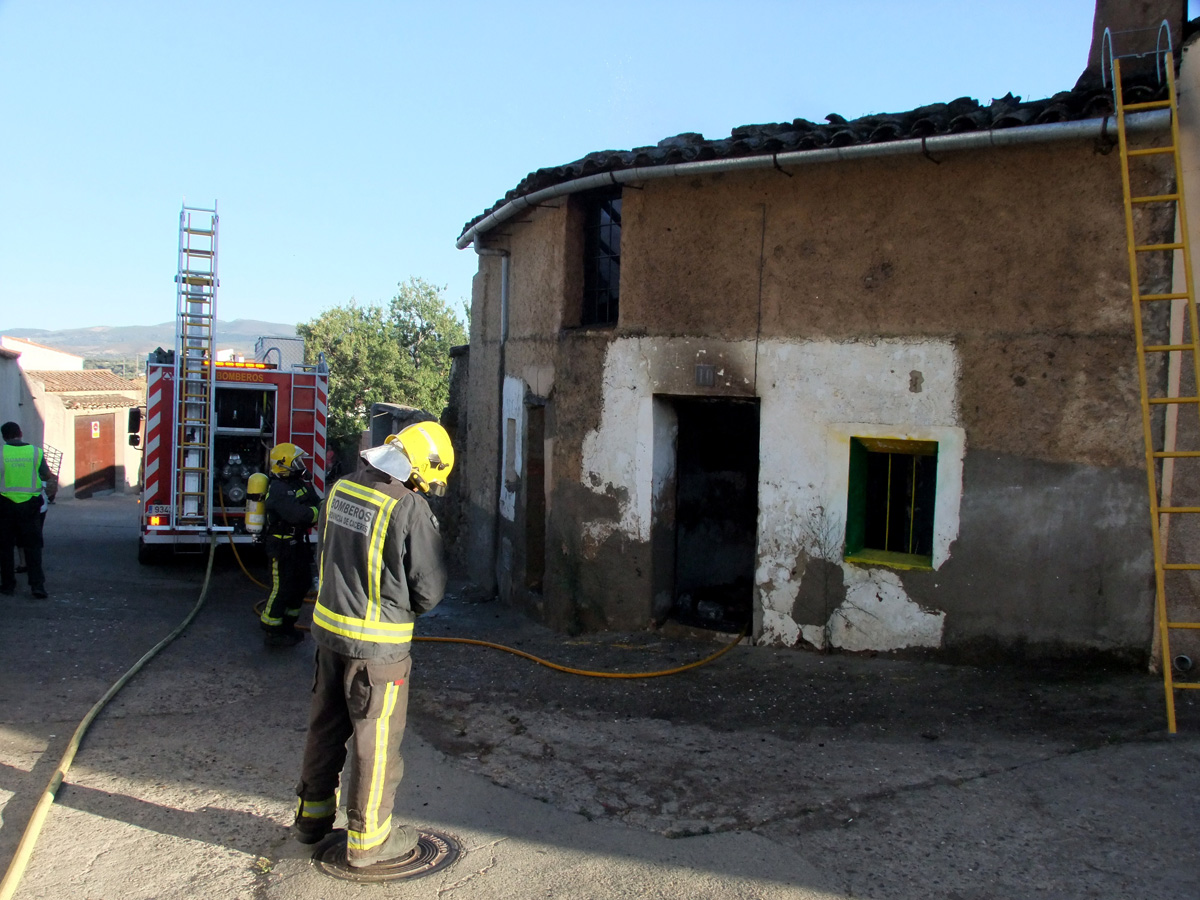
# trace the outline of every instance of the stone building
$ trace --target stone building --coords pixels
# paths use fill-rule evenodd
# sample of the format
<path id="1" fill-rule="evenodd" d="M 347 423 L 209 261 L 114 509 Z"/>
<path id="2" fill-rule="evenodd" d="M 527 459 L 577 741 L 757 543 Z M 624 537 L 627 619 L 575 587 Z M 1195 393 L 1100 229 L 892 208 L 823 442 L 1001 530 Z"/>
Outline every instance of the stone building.
<path id="1" fill-rule="evenodd" d="M 961 99 L 893 115 L 742 127 L 720 141 L 689 133 L 632 151 L 595 153 L 568 165 L 536 171 L 462 231 L 458 244 L 480 253 L 473 293 L 461 487 L 467 576 L 561 630 L 633 629 L 668 620 L 726 631 L 747 627 L 758 643 L 880 651 L 924 649 L 946 653 L 1105 654 L 1144 660 L 1152 645 L 1153 575 L 1119 162 L 1113 146 L 1112 94 L 1085 74 L 1075 88 L 1041 101 Z M 1148 147 L 1169 135 L 1162 113 L 1130 116 L 1131 140 Z M 1162 95 L 1157 79 L 1136 74 L 1126 86 L 1126 102 Z M 1169 241 L 1175 220 L 1143 211 L 1145 233 Z M 1143 288 L 1169 290 L 1173 272 L 1166 258 Z M 1170 192 L 1174 172 L 1150 167 L 1149 188 Z M 1167 316 L 1150 317 L 1147 328 L 1165 333 Z"/>

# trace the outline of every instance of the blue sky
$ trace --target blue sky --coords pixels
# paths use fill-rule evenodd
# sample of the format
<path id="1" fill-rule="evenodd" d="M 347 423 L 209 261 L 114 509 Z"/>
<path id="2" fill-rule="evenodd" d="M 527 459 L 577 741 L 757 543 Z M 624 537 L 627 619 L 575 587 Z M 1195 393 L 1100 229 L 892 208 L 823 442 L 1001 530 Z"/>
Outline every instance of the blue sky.
<path id="1" fill-rule="evenodd" d="M 1010 91 L 1033 100 L 1071 87 L 1087 61 L 1093 0 L 911 3 L 894 0 L 588 3 L 257 2 L 75 2 L 0 0 L 0 329 L 152 324 L 172 319 L 179 207 L 219 202 L 221 218 L 219 317 L 303 322 L 333 304 L 387 300 L 409 275 L 443 285 L 453 306 L 469 297 L 475 254 L 453 247 L 463 225 L 537 168 L 564 163 L 594 150 L 631 148 L 688 130 L 719 138 L 741 124 L 904 110 L 965 95 L 987 102 Z"/>

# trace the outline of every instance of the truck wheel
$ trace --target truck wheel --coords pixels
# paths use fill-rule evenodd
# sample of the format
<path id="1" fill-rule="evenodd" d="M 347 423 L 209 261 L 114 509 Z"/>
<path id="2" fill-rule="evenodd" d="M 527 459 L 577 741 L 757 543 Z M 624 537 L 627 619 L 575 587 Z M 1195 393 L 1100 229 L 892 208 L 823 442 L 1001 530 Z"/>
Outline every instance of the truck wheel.
<path id="1" fill-rule="evenodd" d="M 137 559 L 141 565 L 159 565 L 164 561 L 165 557 L 164 547 L 160 545 L 152 545 L 148 544 L 141 538 L 139 538 Z"/>

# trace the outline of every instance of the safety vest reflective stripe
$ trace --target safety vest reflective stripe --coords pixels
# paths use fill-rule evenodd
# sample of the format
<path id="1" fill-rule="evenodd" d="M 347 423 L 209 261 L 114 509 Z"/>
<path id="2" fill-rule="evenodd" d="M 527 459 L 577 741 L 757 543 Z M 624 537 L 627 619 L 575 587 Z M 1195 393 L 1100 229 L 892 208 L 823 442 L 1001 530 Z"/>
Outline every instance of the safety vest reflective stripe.
<path id="1" fill-rule="evenodd" d="M 39 474 L 43 455 L 41 448 L 30 445 L 17 446 L 5 444 L 0 452 L 0 494 L 14 502 L 26 502 L 41 493 L 41 480 Z"/>
<path id="2" fill-rule="evenodd" d="M 381 583 L 384 566 L 383 552 L 391 517 L 398 500 L 390 496 L 367 487 L 343 480 L 338 483 L 331 494 L 344 493 L 355 499 L 375 506 L 378 511 L 374 518 L 368 536 L 367 561 L 367 606 L 364 620 L 378 622 L 381 617 Z"/>
<path id="3" fill-rule="evenodd" d="M 314 608 L 313 623 L 330 632 L 351 638 L 376 643 L 398 644 L 412 642 L 413 623 L 397 623 L 373 622 L 332 612 L 318 601 Z"/>

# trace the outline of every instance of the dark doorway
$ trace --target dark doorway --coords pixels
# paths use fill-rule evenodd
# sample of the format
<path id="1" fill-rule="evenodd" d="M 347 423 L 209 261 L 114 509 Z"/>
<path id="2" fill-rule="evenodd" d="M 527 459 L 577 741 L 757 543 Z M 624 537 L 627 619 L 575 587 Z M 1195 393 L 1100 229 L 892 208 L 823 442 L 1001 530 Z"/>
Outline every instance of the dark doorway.
<path id="1" fill-rule="evenodd" d="M 749 624 L 752 612 L 758 502 L 759 442 L 759 406 L 757 400 L 676 399 L 674 403 L 679 428 L 676 444 L 676 521 L 674 598 L 670 616 L 682 624 L 734 632 Z"/>
<path id="2" fill-rule="evenodd" d="M 115 414 L 109 413 L 91 416 L 76 416 L 75 421 L 74 449 L 75 453 L 75 481 L 74 494 L 76 498 L 87 498 L 101 490 L 115 490 L 116 484 L 115 449 Z"/>
<path id="3" fill-rule="evenodd" d="M 536 593 L 542 592 L 545 569 L 545 406 L 529 406 L 526 411 L 525 460 L 526 473 L 525 484 L 525 587 Z"/>

